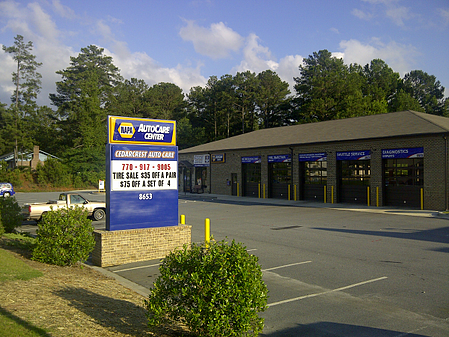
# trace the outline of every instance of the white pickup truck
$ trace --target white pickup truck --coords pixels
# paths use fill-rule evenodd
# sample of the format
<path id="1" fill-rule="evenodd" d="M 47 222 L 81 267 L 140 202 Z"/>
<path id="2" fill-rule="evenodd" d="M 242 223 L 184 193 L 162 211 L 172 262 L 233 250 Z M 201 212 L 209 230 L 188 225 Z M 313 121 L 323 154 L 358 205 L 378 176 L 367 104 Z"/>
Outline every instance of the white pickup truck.
<path id="1" fill-rule="evenodd" d="M 22 209 L 22 213 L 24 220 L 32 220 L 39 221 L 42 219 L 42 215 L 51 210 L 56 210 L 60 208 L 66 208 L 70 207 L 79 206 L 84 208 L 88 210 L 88 216 L 92 216 L 95 220 L 99 221 L 104 219 L 106 215 L 106 204 L 103 202 L 90 201 L 78 194 L 65 193 L 61 193 L 58 200 L 51 200 L 45 203 L 39 203 L 25 204 Z"/>

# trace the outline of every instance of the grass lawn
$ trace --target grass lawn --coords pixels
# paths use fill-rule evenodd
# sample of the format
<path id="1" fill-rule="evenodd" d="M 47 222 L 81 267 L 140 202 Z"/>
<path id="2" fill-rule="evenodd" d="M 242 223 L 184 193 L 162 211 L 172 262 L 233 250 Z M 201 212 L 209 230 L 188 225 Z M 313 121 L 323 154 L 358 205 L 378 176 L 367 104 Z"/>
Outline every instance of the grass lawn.
<path id="1" fill-rule="evenodd" d="M 30 267 L 24 262 L 16 258 L 10 253 L 0 248 L 0 282 L 10 281 L 17 280 L 28 280 L 33 278 L 42 276 L 43 273 Z"/>
<path id="2" fill-rule="evenodd" d="M 33 278 L 42 276 L 43 273 L 30 267 L 25 263 L 15 257 L 10 253 L 0 248 L 0 286 L 3 282 L 18 280 L 28 280 Z M 23 320 L 1 307 L 0 308 L 0 324 L 2 331 L 2 336 L 19 336 L 23 337 L 46 336 L 50 336 L 46 331 L 35 326 Z"/>
<path id="3" fill-rule="evenodd" d="M 5 234 L 0 240 L 0 337 L 68 337 L 103 336 L 126 337 L 160 337 L 189 336 L 182 325 L 175 324 L 149 329 L 146 315 L 147 311 L 144 304 L 145 297 L 125 287 L 112 278 L 104 275 L 82 264 L 66 267 L 50 265 L 31 260 L 31 252 L 34 245 L 33 238 L 15 234 Z"/>

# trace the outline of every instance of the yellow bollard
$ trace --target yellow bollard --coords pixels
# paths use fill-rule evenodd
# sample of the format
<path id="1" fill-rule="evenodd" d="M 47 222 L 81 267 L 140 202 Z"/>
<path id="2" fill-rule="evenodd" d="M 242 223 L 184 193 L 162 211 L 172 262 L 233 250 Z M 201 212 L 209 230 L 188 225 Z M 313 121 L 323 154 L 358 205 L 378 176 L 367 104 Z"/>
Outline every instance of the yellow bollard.
<path id="1" fill-rule="evenodd" d="M 324 186 L 324 203 L 328 202 L 327 201 L 327 186 Z"/>
<path id="2" fill-rule="evenodd" d="M 239 197 L 239 183 L 237 183 L 237 197 Z"/>
<path id="3" fill-rule="evenodd" d="M 291 200 L 291 186 L 289 183 L 288 188 L 288 200 Z"/>
<path id="4" fill-rule="evenodd" d="M 420 191 L 421 203 L 421 210 L 425 209 L 424 208 L 424 202 L 423 193 L 423 189 L 422 187 Z"/>
<path id="5" fill-rule="evenodd" d="M 263 196 L 264 200 L 266 197 L 265 188 L 265 184 L 263 184 Z"/>
<path id="6" fill-rule="evenodd" d="M 261 198 L 261 189 L 260 191 L 261 187 L 261 185 L 259 182 L 258 187 L 258 198 Z"/>
<path id="7" fill-rule="evenodd" d="M 183 226 L 184 225 L 186 224 L 185 219 L 185 215 L 181 215 L 180 218 L 180 222 Z"/>
<path id="8" fill-rule="evenodd" d="M 367 186 L 367 205 L 370 206 L 370 188 L 371 187 Z"/>
<path id="9" fill-rule="evenodd" d="M 331 186 L 331 203 L 334 204 L 334 186 Z"/>
<path id="10" fill-rule="evenodd" d="M 205 244 L 206 248 L 209 248 L 210 240 L 210 220 L 211 219 L 207 218 L 205 220 Z"/>
<path id="11" fill-rule="evenodd" d="M 296 185 L 294 185 L 294 201 L 297 201 L 297 194 Z"/>

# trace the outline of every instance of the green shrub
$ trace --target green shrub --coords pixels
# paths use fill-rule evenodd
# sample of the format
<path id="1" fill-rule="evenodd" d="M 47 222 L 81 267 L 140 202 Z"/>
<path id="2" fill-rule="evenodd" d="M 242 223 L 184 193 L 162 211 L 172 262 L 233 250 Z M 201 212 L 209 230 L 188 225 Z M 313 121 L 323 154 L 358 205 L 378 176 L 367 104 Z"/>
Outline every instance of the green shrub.
<path id="1" fill-rule="evenodd" d="M 21 213 L 21 208 L 18 203 L 15 197 L 11 197 L 3 198 L 0 197 L 0 222 L 3 227 L 6 233 L 10 233 L 14 232 L 14 229 L 21 225 L 23 219 Z"/>
<path id="2" fill-rule="evenodd" d="M 262 272 L 256 256 L 250 255 L 242 244 L 233 242 L 229 244 L 224 241 L 211 243 L 209 248 L 199 244 L 185 245 L 183 249 L 170 253 L 163 261 L 159 269 L 161 274 L 150 291 L 149 298 L 145 303 L 147 310 L 148 322 L 150 327 L 166 323 L 183 322 L 193 333 L 203 336 L 256 336 L 263 330 L 264 320 L 257 315 L 267 308 L 267 289 L 262 279 Z"/>
<path id="3" fill-rule="evenodd" d="M 44 214 L 38 225 L 37 238 L 36 246 L 33 251 L 33 259 L 41 262 L 63 266 L 76 264 L 78 262 L 84 262 L 92 251 L 95 245 L 93 233 L 92 221 L 87 218 L 87 211 L 79 206 L 74 208 L 53 210 Z"/>

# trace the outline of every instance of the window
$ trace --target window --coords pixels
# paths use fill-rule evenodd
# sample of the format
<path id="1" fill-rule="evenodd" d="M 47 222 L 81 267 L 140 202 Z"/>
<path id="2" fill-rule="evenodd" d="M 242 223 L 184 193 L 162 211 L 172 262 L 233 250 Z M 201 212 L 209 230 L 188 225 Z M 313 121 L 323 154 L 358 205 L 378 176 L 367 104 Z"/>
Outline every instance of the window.
<path id="1" fill-rule="evenodd" d="M 83 204 L 85 201 L 85 199 L 78 195 L 72 195 L 71 198 L 71 204 Z"/>
<path id="2" fill-rule="evenodd" d="M 260 183 L 261 179 L 261 165 L 257 163 L 246 163 L 248 164 L 243 164 L 243 169 L 244 179 L 246 183 Z"/>
<path id="3" fill-rule="evenodd" d="M 327 181 L 327 161 L 311 161 L 307 162 L 304 162 L 305 172 L 305 184 L 317 184 L 326 185 Z"/>
<path id="4" fill-rule="evenodd" d="M 291 164 L 289 163 L 270 163 L 271 175 L 271 180 L 273 184 L 290 184 L 291 180 Z"/>
<path id="5" fill-rule="evenodd" d="M 390 159 L 384 160 L 384 177 L 386 186 L 399 186 L 403 185 L 420 186 L 424 185 L 423 173 L 424 169 L 424 162 L 423 158 L 417 158 L 415 159 Z"/>
<path id="6" fill-rule="evenodd" d="M 344 160 L 340 161 L 341 173 L 341 183 L 344 185 L 370 185 L 370 160 Z"/>

